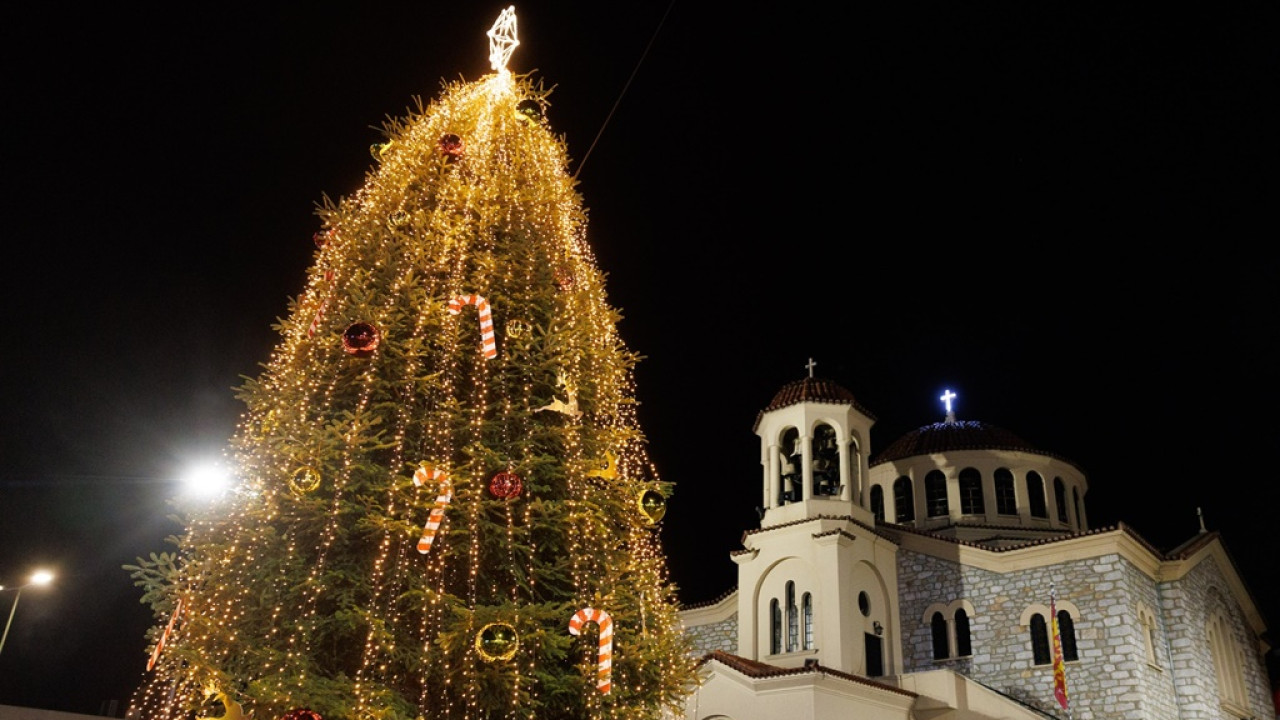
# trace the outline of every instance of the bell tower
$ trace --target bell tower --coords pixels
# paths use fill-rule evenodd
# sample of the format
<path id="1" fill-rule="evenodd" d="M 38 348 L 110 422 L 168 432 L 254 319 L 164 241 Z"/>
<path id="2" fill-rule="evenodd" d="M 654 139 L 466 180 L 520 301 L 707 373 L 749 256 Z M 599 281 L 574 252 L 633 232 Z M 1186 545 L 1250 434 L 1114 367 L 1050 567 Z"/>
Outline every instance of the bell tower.
<path id="1" fill-rule="evenodd" d="M 815 362 L 808 362 L 808 376 L 783 387 L 758 417 L 753 430 L 760 437 L 763 478 L 761 502 L 758 508 L 762 528 L 822 515 L 850 515 L 869 524 L 873 524 L 866 498 L 869 456 L 869 433 L 875 419 L 859 405 L 852 394 L 835 382 L 814 377 Z"/>
<path id="2" fill-rule="evenodd" d="M 762 483 L 759 510 L 760 527 L 743 534 L 743 549 L 730 555 L 738 567 L 738 655 L 780 667 L 798 667 L 810 663 L 871 678 L 901 671 L 901 640 L 897 598 L 896 544 L 875 531 L 875 517 L 868 507 L 869 433 L 875 419 L 840 384 L 815 377 L 813 360 L 809 360 L 807 377 L 785 385 L 759 414 L 753 429 L 761 440 Z"/>

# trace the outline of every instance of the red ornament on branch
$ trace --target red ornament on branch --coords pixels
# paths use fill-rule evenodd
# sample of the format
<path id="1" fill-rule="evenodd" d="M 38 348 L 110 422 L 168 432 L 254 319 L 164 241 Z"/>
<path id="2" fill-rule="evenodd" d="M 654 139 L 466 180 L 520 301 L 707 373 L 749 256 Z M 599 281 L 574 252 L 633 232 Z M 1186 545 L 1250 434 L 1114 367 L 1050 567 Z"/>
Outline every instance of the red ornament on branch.
<path id="1" fill-rule="evenodd" d="M 489 484 L 489 491 L 495 497 L 501 499 L 510 499 L 518 496 L 521 494 L 523 487 L 522 479 L 517 474 L 507 471 L 503 471 L 494 475 Z"/>
<path id="2" fill-rule="evenodd" d="M 354 323 L 345 330 L 342 337 L 343 345 L 346 352 L 357 357 L 369 357 L 377 347 L 379 342 L 379 333 L 373 325 L 366 323 Z"/>
<path id="3" fill-rule="evenodd" d="M 439 143 L 440 149 L 447 161 L 452 162 L 461 158 L 463 154 L 464 150 L 462 139 L 456 134 L 448 133 L 441 137 Z"/>
<path id="4" fill-rule="evenodd" d="M 322 716 L 316 712 L 306 708 L 297 708 L 281 716 L 280 720 L 323 720 Z"/>

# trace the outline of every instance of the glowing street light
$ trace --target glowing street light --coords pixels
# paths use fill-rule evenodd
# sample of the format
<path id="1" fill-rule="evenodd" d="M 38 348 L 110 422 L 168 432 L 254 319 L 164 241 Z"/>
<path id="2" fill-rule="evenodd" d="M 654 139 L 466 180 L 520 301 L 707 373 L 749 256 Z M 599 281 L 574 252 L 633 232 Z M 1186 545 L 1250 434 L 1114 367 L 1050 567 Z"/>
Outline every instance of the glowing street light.
<path id="1" fill-rule="evenodd" d="M 191 468 L 181 480 L 187 495 L 209 499 L 220 496 L 223 492 L 231 486 L 231 474 L 224 466 L 218 463 L 206 463 Z"/>
<path id="2" fill-rule="evenodd" d="M 39 586 L 47 585 L 52 581 L 54 576 L 51 572 L 43 570 L 38 570 L 30 576 L 27 583 L 15 588 L 16 592 L 10 613 L 4 629 L 3 635 L 0 635 L 0 651 L 3 651 L 3 647 L 11 626 L 22 591 L 25 588 L 32 585 Z M 6 590 L 5 586 L 0 586 L 0 591 Z"/>

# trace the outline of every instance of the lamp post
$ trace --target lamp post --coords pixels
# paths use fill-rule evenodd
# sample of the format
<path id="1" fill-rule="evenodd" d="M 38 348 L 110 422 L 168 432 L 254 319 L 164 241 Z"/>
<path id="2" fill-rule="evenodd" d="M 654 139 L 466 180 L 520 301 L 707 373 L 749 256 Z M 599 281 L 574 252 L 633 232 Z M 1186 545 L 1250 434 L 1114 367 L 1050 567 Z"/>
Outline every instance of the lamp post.
<path id="1" fill-rule="evenodd" d="M 25 584 L 17 587 L 14 601 L 2 635 L 0 635 L 0 652 L 2 652 L 4 644 L 10 629 L 22 591 L 26 587 L 33 585 L 41 586 L 46 585 L 51 582 L 53 578 L 53 574 L 47 571 L 41 570 L 33 573 Z M 5 589 L 2 585 L 0 591 Z"/>

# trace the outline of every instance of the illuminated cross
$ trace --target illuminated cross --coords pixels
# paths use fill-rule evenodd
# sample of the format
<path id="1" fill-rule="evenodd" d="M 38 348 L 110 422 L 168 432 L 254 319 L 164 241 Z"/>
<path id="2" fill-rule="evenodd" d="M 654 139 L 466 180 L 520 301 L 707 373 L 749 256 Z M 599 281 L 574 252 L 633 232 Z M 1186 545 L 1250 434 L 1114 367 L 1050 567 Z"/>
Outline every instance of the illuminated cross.
<path id="1" fill-rule="evenodd" d="M 519 41 L 517 35 L 517 23 L 514 6 L 510 6 L 502 12 L 492 28 L 487 33 L 489 39 L 490 49 L 489 58 L 493 71 L 501 73 L 506 71 L 506 65 Z"/>
<path id="2" fill-rule="evenodd" d="M 811 357 L 806 365 L 808 370 L 810 379 L 814 377 L 814 368 L 816 365 L 815 361 Z"/>
<path id="3" fill-rule="evenodd" d="M 952 409 L 951 401 L 958 396 L 947 388 L 940 398 L 945 404 L 947 415 L 947 422 L 954 422 L 954 415 Z"/>

